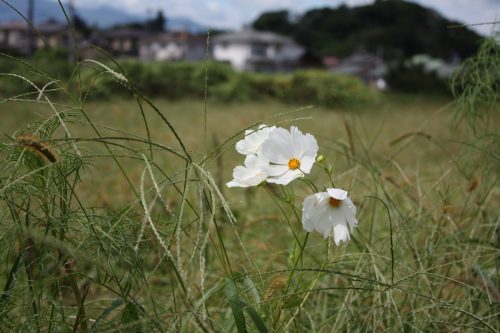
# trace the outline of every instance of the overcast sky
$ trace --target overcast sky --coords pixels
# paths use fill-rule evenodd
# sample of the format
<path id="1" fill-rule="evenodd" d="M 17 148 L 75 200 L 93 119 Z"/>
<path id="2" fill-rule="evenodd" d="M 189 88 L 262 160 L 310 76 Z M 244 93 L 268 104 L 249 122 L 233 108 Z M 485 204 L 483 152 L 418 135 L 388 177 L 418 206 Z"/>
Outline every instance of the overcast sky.
<path id="1" fill-rule="evenodd" d="M 327 6 L 337 6 L 342 3 L 353 5 L 370 3 L 374 0 L 111 0 L 74 0 L 75 4 L 82 7 L 91 7 L 105 4 L 126 10 L 132 13 L 150 13 L 161 8 L 167 16 L 187 17 L 195 21 L 212 27 L 223 28 L 237 28 L 254 20 L 261 12 L 278 9 L 287 9 L 299 13 L 311 8 Z M 423 5 L 434 8 L 449 18 L 470 24 L 496 21 L 500 21 L 500 0 L 411 0 Z M 474 28 L 484 34 L 490 34 L 492 26 L 479 26 Z"/>

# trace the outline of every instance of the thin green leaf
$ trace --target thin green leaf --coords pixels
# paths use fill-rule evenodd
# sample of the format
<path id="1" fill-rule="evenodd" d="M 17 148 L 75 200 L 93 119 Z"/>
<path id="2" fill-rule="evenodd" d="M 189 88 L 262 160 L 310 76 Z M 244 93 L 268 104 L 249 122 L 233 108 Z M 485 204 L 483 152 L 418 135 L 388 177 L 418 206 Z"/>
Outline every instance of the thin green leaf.
<path id="1" fill-rule="evenodd" d="M 90 330 L 90 332 L 95 332 L 99 325 L 101 321 L 107 317 L 110 313 L 118 307 L 125 303 L 125 302 L 122 298 L 118 298 L 112 302 L 110 306 L 106 308 L 96 320 L 92 326 Z"/>

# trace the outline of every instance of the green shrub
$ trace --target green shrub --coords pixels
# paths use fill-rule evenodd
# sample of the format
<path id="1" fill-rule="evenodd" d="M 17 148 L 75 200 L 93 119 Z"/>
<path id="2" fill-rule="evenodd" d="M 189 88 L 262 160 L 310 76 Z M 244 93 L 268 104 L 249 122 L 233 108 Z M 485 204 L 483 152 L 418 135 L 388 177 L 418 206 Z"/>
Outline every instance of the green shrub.
<path id="1" fill-rule="evenodd" d="M 406 66 L 398 66 L 391 69 L 388 74 L 386 79 L 389 86 L 395 91 L 412 93 L 416 92 L 421 93 L 428 93 L 446 95 L 450 95 L 451 91 L 447 80 L 439 78 L 435 72 L 427 73 L 422 66 L 404 67 Z"/>
<path id="2" fill-rule="evenodd" d="M 335 106 L 344 106 L 368 102 L 373 98 L 373 94 L 360 80 L 346 76 L 332 74 L 326 71 L 312 70 L 296 71 L 292 76 L 291 81 L 285 86 L 285 90 L 282 93 L 287 101 L 303 104 L 304 103 L 314 103 L 328 107 Z"/>
<path id="3" fill-rule="evenodd" d="M 304 70 L 295 72 L 291 74 L 276 74 L 242 73 L 235 75 L 227 82 L 217 87 L 212 97 L 224 101 L 243 101 L 267 98 L 273 98 L 284 102 L 298 104 L 314 104 L 328 107 L 343 106 L 359 104 L 370 102 L 374 100 L 375 94 L 368 89 L 361 81 L 351 77 L 335 75 L 325 71 L 315 70 Z"/>
<path id="4" fill-rule="evenodd" d="M 52 78 L 56 80 L 67 78 L 66 82 L 76 89 L 80 89 L 91 98 L 108 99 L 114 96 L 132 96 L 130 90 L 125 87 L 127 83 L 116 79 L 110 70 L 124 74 L 129 84 L 148 96 L 174 100 L 186 98 L 204 99 L 206 86 L 209 99 L 225 102 L 240 102 L 253 100 L 274 99 L 287 103 L 300 104 L 312 104 L 332 107 L 371 102 L 375 96 L 362 82 L 355 78 L 336 75 L 322 70 L 303 70 L 292 73 L 266 73 L 236 72 L 229 65 L 215 62 L 203 63 L 173 62 L 141 62 L 137 60 L 119 61 L 119 67 L 110 62 L 101 66 L 96 63 L 83 61 L 79 75 L 73 75 L 67 53 L 42 51 L 27 61 L 34 66 L 42 68 L 49 77 L 34 73 L 27 73 L 25 64 L 8 58 L 0 58 L 0 68 L 1 72 L 22 73 L 39 87 L 43 87 Z M 35 90 L 26 82 L 13 78 L 3 78 L 0 87 L 0 96 L 11 96 Z"/>
<path id="5" fill-rule="evenodd" d="M 66 81 L 72 76 L 74 65 L 68 62 L 69 54 L 67 51 L 59 49 L 40 49 L 29 59 L 17 59 L 5 57 L 0 57 L 0 73 L 2 73 L 0 84 L 0 96 L 13 96 L 25 94 L 31 92 L 34 94 L 38 94 L 32 83 L 41 89 L 45 87 L 46 91 L 50 91 L 48 95 L 56 97 L 63 94 L 57 87 L 57 83 L 61 81 Z M 16 75 L 23 74 L 20 76 L 11 76 L 5 75 L 6 73 Z"/>
<path id="6" fill-rule="evenodd" d="M 271 94 L 272 90 L 272 82 L 265 76 L 267 81 L 265 82 L 270 84 L 268 85 L 262 84 L 264 75 L 253 73 L 234 73 L 227 82 L 222 82 L 211 90 L 210 91 L 210 98 L 224 102 L 240 102 L 254 100 L 260 100 L 271 97 L 275 97 Z"/>

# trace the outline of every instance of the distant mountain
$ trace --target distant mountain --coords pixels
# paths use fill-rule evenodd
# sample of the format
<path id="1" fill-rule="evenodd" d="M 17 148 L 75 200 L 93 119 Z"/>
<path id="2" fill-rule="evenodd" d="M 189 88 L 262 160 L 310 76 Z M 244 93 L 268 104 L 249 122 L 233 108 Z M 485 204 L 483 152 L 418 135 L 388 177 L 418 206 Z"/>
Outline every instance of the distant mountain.
<path id="1" fill-rule="evenodd" d="M 43 0 L 35 1 L 35 21 L 47 20 L 49 18 L 63 19 L 64 16 L 59 5 L 53 1 Z M 4 2 L 0 2 L 0 21 L 18 20 L 20 17 L 18 13 L 17 13 Z M 28 0 L 7 0 L 5 1 L 24 15 L 27 16 Z"/>
<path id="2" fill-rule="evenodd" d="M 77 14 L 86 21 L 89 25 L 93 25 L 104 28 L 119 24 L 122 24 L 135 21 L 141 21 L 146 20 L 144 16 L 130 14 L 126 12 L 118 10 L 109 6 L 101 6 L 96 8 L 76 8 Z"/>
<path id="3" fill-rule="evenodd" d="M 146 15 L 135 15 L 107 6 L 102 6 L 95 8 L 83 8 L 76 6 L 76 13 L 90 25 L 95 25 L 101 28 L 107 28 L 114 25 L 140 21 L 145 21 Z M 41 22 L 53 18 L 62 21 L 66 20 L 63 13 L 58 3 L 50 0 L 35 0 L 35 22 Z M 183 29 L 194 33 L 205 32 L 208 28 L 187 18 L 179 17 L 167 17 L 168 28 L 176 30 Z M 17 13 L 3 2 L 0 2 L 0 22 L 22 19 Z M 5 0 L 25 16 L 27 15 L 27 0 Z"/>
<path id="4" fill-rule="evenodd" d="M 167 24 L 169 29 L 176 30 L 186 30 L 193 33 L 205 33 L 209 28 L 208 26 L 200 24 L 191 20 L 192 19 L 181 17 L 169 17 L 171 18 L 167 18 Z"/>

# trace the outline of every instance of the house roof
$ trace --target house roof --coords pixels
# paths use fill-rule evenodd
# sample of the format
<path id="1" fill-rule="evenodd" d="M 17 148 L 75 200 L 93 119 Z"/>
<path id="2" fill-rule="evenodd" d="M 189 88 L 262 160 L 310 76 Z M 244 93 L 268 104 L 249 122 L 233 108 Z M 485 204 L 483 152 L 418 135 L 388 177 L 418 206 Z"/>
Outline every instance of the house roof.
<path id="1" fill-rule="evenodd" d="M 386 73 L 387 67 L 384 62 L 382 58 L 370 53 L 362 51 L 361 52 L 357 52 L 342 60 L 337 64 L 333 66 L 329 66 L 332 71 L 339 73 L 351 75 L 358 75 L 363 73 L 375 76 L 382 76 Z"/>
<path id="2" fill-rule="evenodd" d="M 6 22 L 0 23 L 0 29 L 3 30 L 27 30 L 28 26 L 28 23 L 24 21 L 8 21 L 10 22 Z"/>
<path id="3" fill-rule="evenodd" d="M 205 43 L 205 37 L 193 35 L 189 33 L 183 32 L 160 32 L 162 33 L 157 33 L 147 36 L 141 40 L 141 43 L 166 42 L 201 42 Z"/>
<path id="4" fill-rule="evenodd" d="M 215 36 L 213 39 L 214 43 L 221 43 L 225 42 L 230 43 L 255 43 L 278 44 L 296 44 L 292 39 L 272 32 L 264 31 L 258 31 L 251 29 L 244 29 L 237 32 L 227 33 Z"/>
<path id="5" fill-rule="evenodd" d="M 60 32 L 68 30 L 68 26 L 66 23 L 62 23 L 53 19 L 49 19 L 40 23 L 35 23 L 35 26 L 38 31 L 43 34 L 51 34 Z M 0 23 L 0 29 L 5 30 L 17 30 L 26 31 L 30 30 L 30 27 L 26 21 L 20 20 L 13 21 L 2 23 Z"/>
<path id="6" fill-rule="evenodd" d="M 55 20 L 51 19 L 36 25 L 37 30 L 41 33 L 44 34 L 52 34 L 69 30 L 68 24 L 64 23 L 61 23 Z"/>
<path id="7" fill-rule="evenodd" d="M 101 33 L 101 37 L 102 36 L 106 38 L 141 38 L 149 35 L 151 32 L 143 30 L 131 28 L 117 28 L 119 29 L 114 29 L 106 31 Z"/>

